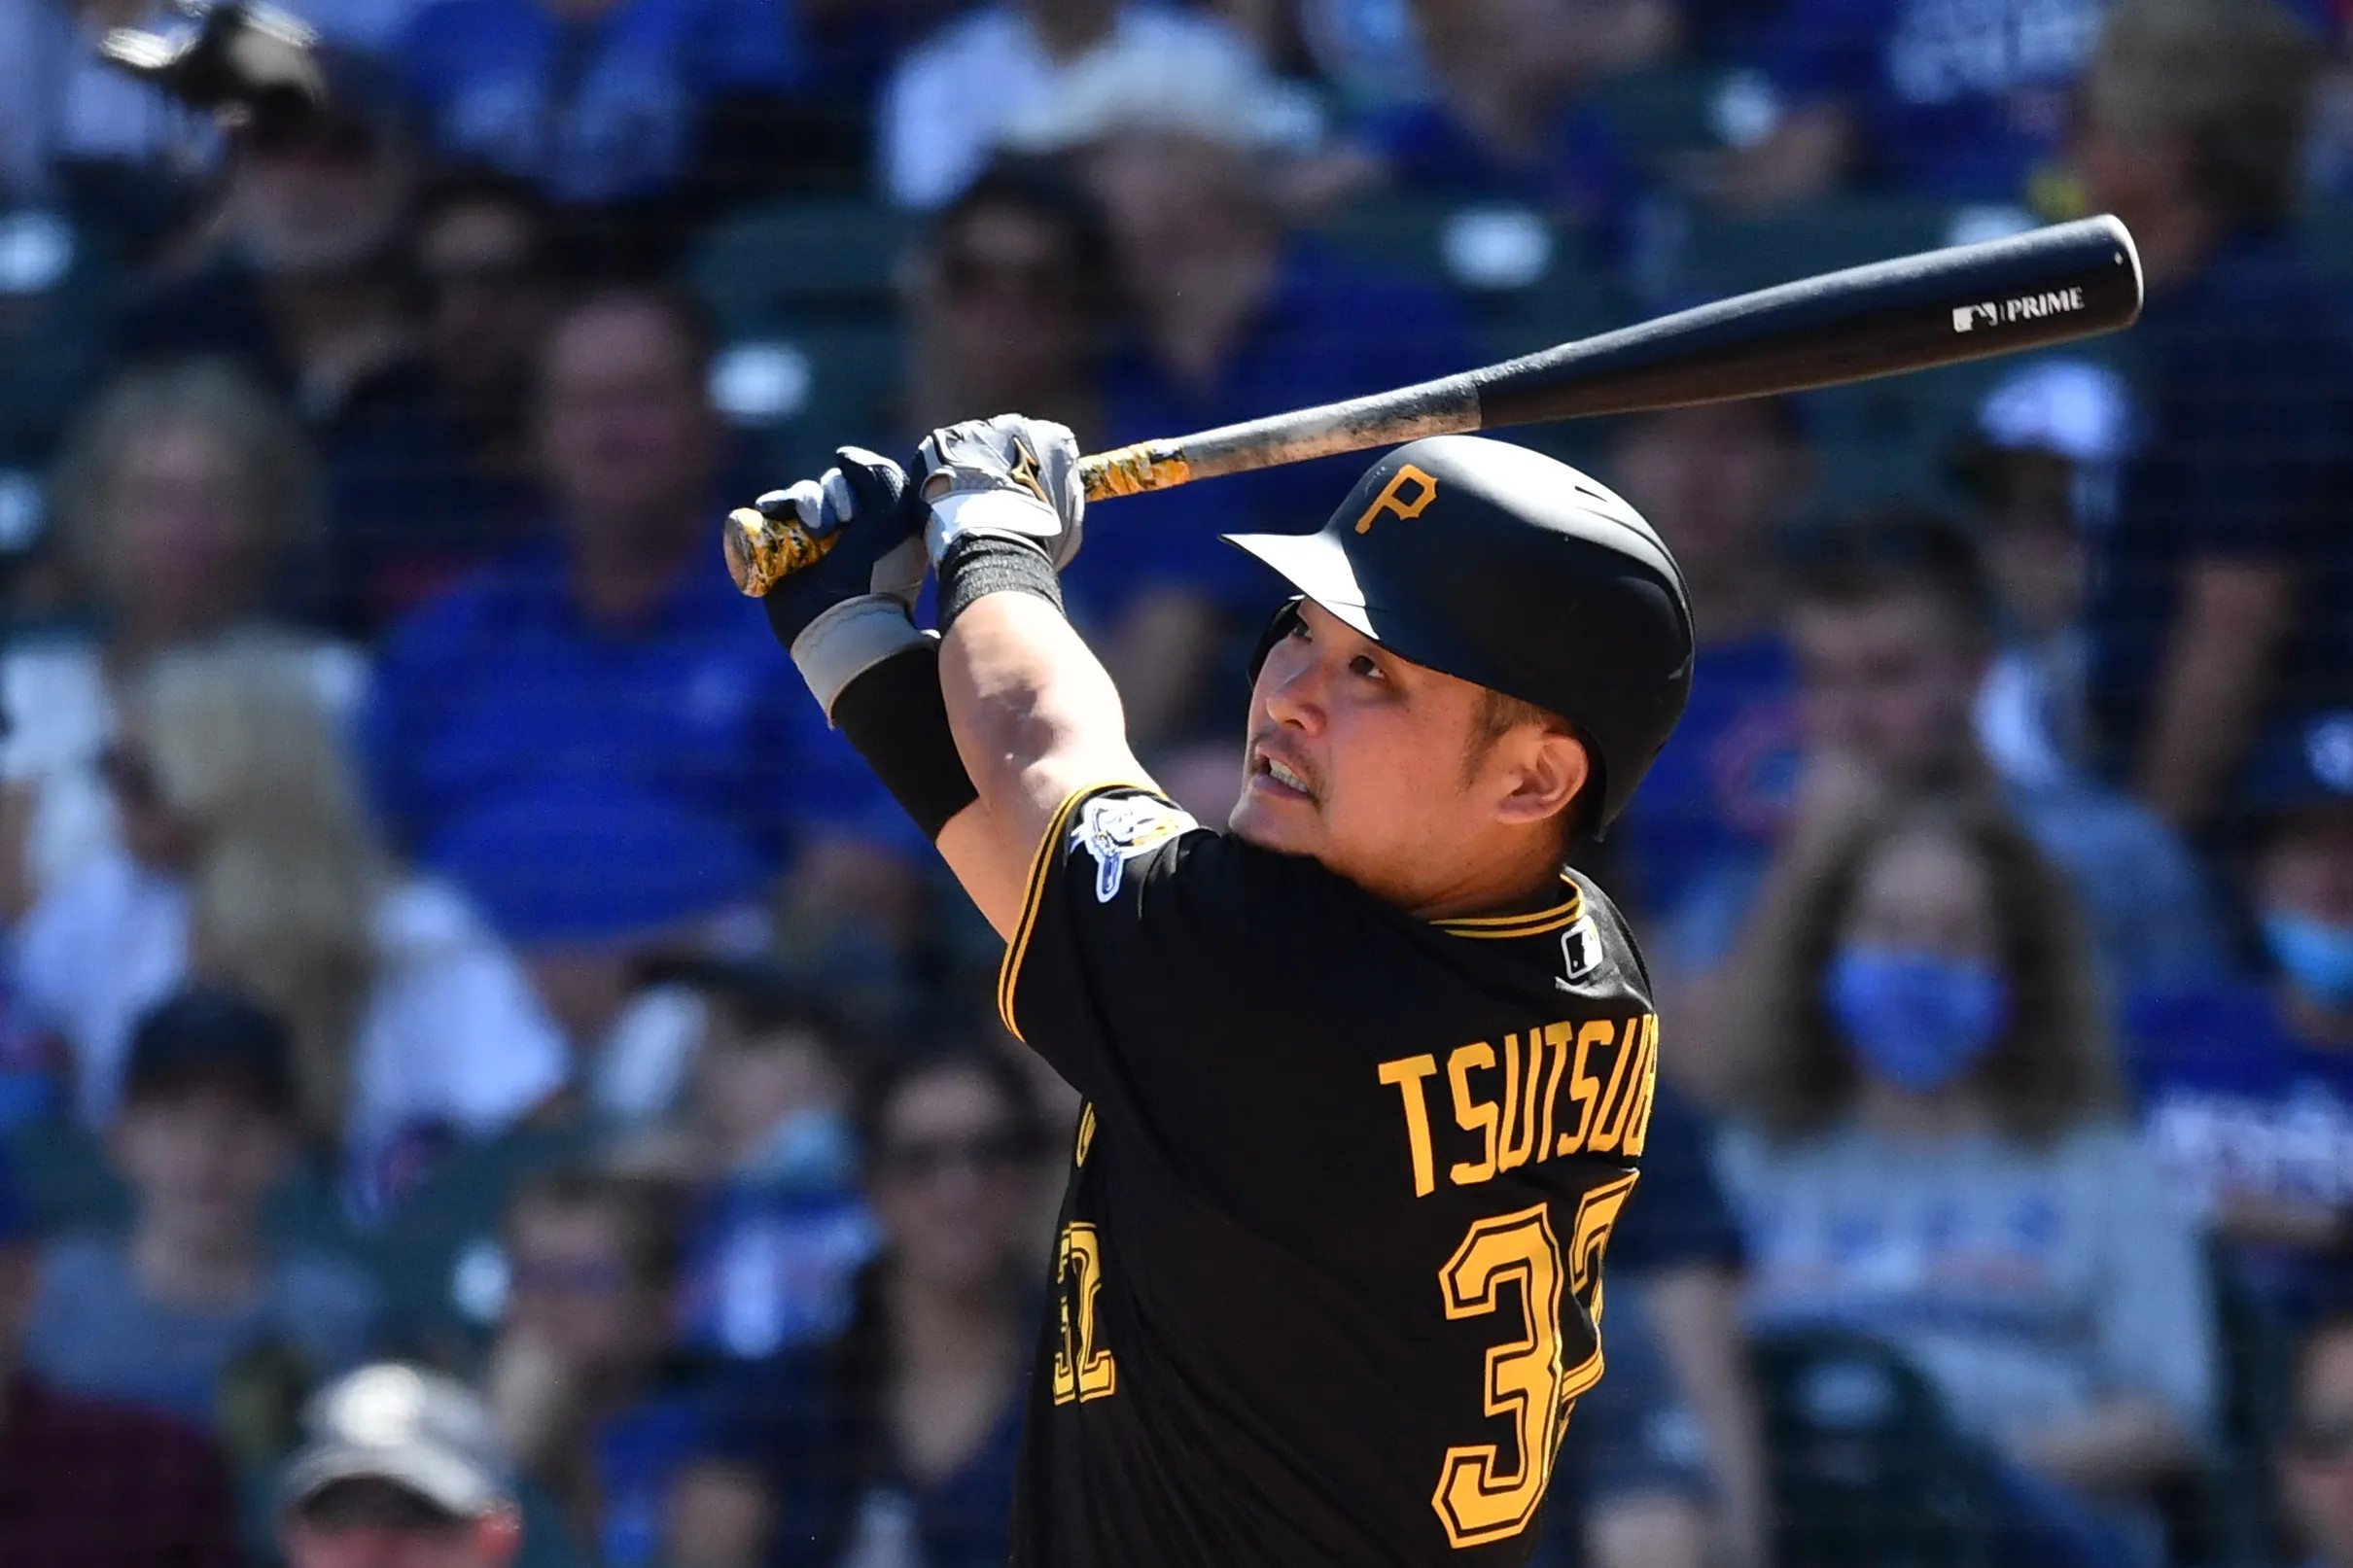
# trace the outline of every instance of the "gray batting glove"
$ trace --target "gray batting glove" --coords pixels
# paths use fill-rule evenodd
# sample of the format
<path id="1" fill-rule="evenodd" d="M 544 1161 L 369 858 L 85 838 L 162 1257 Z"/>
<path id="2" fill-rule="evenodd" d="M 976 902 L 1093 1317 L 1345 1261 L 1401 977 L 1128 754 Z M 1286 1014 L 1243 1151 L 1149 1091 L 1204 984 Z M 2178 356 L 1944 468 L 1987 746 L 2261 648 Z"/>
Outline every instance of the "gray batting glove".
<path id="1" fill-rule="evenodd" d="M 925 533 L 927 555 L 935 567 L 956 539 L 975 531 L 1023 539 L 1044 552 L 1059 571 L 1079 551 L 1085 499 L 1078 478 L 1079 448 L 1071 432 L 1063 425 L 1014 414 L 934 430 L 920 445 L 924 470 L 922 494 L 931 510 Z"/>

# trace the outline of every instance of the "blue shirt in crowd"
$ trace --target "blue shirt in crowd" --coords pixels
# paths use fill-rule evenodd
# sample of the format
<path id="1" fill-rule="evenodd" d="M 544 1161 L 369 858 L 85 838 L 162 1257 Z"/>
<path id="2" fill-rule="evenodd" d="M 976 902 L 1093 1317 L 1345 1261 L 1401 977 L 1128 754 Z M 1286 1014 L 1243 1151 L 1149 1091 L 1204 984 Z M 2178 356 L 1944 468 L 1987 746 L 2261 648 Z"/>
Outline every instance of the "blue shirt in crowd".
<path id="1" fill-rule="evenodd" d="M 856 1276 L 876 1251 L 879 1239 L 873 1220 L 856 1187 L 802 1189 L 738 1177 L 710 1194 L 689 1230 L 683 1290 L 682 1331 L 691 1347 L 739 1359 L 755 1359 L 832 1339 L 848 1324 Z"/>
<path id="2" fill-rule="evenodd" d="M 1705 878 L 1731 868 L 1759 872 L 1770 856 L 1774 839 L 1792 808 L 1804 756 L 1795 662 L 1785 638 L 1769 633 L 1731 643 L 1703 645 L 1687 711 L 1651 768 L 1613 839 L 1626 856 L 1636 903 L 1647 910 L 1671 916 Z"/>
<path id="3" fill-rule="evenodd" d="M 2230 1195 L 2265 1197 L 2342 1209 L 2353 1208 L 2353 1051 L 2315 1046 L 2296 1036 L 2267 987 L 2245 982 L 2136 997 L 2128 1011 L 2129 1063 L 2159 1159 L 2195 1205 L 2207 1210 Z M 2285 1312 L 2298 1318 L 2353 1305 L 2353 1269 L 2345 1258 L 2242 1244 L 2235 1252 L 2243 1280 Z"/>
<path id="4" fill-rule="evenodd" d="M 2143 407 L 2144 441 L 2126 465 L 2114 521 L 2090 534 L 2087 615 L 2090 641 L 2089 698 L 2097 760 L 2110 778 L 2129 779 L 2146 741 L 2155 685 L 2191 567 L 2200 560 L 2277 566 L 2295 575 L 2298 598 L 2261 730 L 2297 711 L 2353 703 L 2353 347 L 2343 324 L 2343 300 L 2288 231 L 2256 229 L 2233 235 L 2194 277 L 2152 293 L 2138 326 L 2119 341 Z"/>
<path id="5" fill-rule="evenodd" d="M 593 1461 L 601 1508 L 594 1555 L 601 1568 L 657 1568 L 665 1560 L 664 1507 L 678 1470 L 696 1450 L 702 1426 L 700 1396 L 692 1391 L 675 1390 L 656 1394 L 603 1421 L 592 1438 Z"/>
<path id="6" fill-rule="evenodd" d="M 306 1387 L 357 1365 L 369 1352 L 377 1307 L 375 1291 L 363 1272 L 338 1261 L 306 1252 L 286 1255 L 267 1266 L 261 1290 L 249 1301 L 221 1309 L 197 1309 L 156 1301 L 140 1282 L 122 1240 L 89 1237 L 60 1241 L 45 1257 L 24 1347 L 26 1366 L 54 1388 L 170 1413 L 206 1430 L 239 1403 L 240 1385 L 249 1377 Z"/>
<path id="7" fill-rule="evenodd" d="M 701 1456 L 746 1469 L 765 1481 L 776 1512 L 768 1568 L 836 1568 L 861 1535 L 896 1534 L 901 1556 L 933 1568 L 1001 1568 L 1008 1553 L 1008 1528 L 1023 1413 L 1019 1385 L 981 1445 L 957 1469 L 930 1483 L 911 1479 L 857 1396 L 838 1355 L 822 1348 L 788 1353 L 731 1376 L 715 1394 L 701 1440 Z"/>
<path id="8" fill-rule="evenodd" d="M 1191 432 L 1451 374 L 1480 362 L 1458 307 L 1439 290 L 1367 270 L 1318 243 L 1299 239 L 1287 248 L 1276 285 L 1243 331 L 1233 357 L 1210 388 L 1180 385 L 1139 351 L 1122 353 L 1106 371 L 1106 436 L 1111 444 Z M 1369 460 L 1361 453 L 1286 466 L 1107 504 L 1067 579 L 1075 614 L 1115 616 L 1142 585 L 1180 584 L 1246 613 L 1269 613 L 1282 597 L 1275 579 L 1247 557 L 1215 539 L 1219 532 L 1309 532 L 1318 527 L 1350 490 Z"/>
<path id="9" fill-rule="evenodd" d="M 2106 0 L 1792 0 L 1763 48 L 1767 72 L 1791 108 L 1835 101 L 1850 116 L 1867 170 L 1892 187 L 1923 196 L 1958 200 L 2020 201 L 2032 173 L 2057 156 L 2068 93 L 2096 39 Z"/>
<path id="10" fill-rule="evenodd" d="M 377 807 L 404 851 L 431 865 L 454 829 L 503 802 L 564 793 L 578 784 L 646 797 L 708 822 L 725 824 L 772 870 L 785 864 L 796 829 L 822 825 L 879 832 L 890 805 L 792 676 L 764 620 L 732 589 L 715 548 L 689 566 L 642 624 L 621 630 L 588 623 L 576 606 L 566 554 L 551 541 L 521 546 L 400 624 L 384 646 L 366 720 L 365 750 Z"/>
<path id="11" fill-rule="evenodd" d="M 702 110 L 714 99 L 738 92 L 781 93 L 797 80 L 802 62 L 789 6 L 780 0 L 624 0 L 567 18 L 534 0 L 439 0 L 421 11 L 409 25 L 403 52 L 408 88 L 421 107 L 438 149 L 452 160 L 482 162 L 536 181 L 560 201 L 598 201 L 656 194 L 689 165 Z"/>

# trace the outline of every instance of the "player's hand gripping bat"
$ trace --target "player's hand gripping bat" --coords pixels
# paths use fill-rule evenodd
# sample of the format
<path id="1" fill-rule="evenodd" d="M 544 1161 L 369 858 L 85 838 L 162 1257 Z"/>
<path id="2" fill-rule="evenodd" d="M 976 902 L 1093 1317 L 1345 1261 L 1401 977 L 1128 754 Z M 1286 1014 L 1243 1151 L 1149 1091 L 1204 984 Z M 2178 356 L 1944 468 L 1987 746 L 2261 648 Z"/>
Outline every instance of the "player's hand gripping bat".
<path id="1" fill-rule="evenodd" d="M 1437 435 L 1790 393 L 2064 342 L 2127 327 L 2142 307 L 2142 276 L 2132 239 L 2119 220 L 2105 216 L 1847 269 L 1776 286 L 1430 382 L 1085 457 L 1079 469 L 1089 502 Z M 832 540 L 811 538 L 795 521 L 739 507 L 729 517 L 724 541 L 737 587 L 755 597 L 825 553 Z"/>

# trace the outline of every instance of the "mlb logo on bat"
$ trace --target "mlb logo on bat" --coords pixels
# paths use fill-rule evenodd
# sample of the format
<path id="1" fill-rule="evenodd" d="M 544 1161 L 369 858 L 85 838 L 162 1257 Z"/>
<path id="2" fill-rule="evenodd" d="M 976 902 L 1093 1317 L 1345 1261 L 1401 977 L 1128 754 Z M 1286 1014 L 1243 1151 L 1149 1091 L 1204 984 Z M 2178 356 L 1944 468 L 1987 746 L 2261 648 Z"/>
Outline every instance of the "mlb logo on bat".
<path id="1" fill-rule="evenodd" d="M 2085 306 L 2082 287 L 2075 287 L 2021 296 L 1996 302 L 1991 301 L 1956 307 L 1951 312 L 1952 331 L 1956 333 L 1970 332 L 1978 326 L 1994 326 L 2009 322 L 2039 319 L 2081 311 Z"/>

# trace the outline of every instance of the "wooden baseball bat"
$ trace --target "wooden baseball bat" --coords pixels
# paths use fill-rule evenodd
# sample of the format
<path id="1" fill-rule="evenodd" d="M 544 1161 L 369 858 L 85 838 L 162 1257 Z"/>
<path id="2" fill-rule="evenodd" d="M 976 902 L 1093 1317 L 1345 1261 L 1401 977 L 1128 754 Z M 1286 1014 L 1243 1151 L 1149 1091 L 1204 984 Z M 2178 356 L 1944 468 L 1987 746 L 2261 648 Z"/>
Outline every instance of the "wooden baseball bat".
<path id="1" fill-rule="evenodd" d="M 1438 435 L 1712 402 L 1806 390 L 2051 345 L 2127 328 L 2139 315 L 2144 288 L 2134 242 L 2119 219 L 2104 215 L 2002 238 L 1848 268 L 1739 296 L 1437 380 L 1185 436 L 1143 442 L 1082 458 L 1080 473 L 1089 502 Z M 824 554 L 830 540 L 811 538 L 796 524 L 743 507 L 731 514 L 725 543 L 736 585 L 754 596 Z"/>

